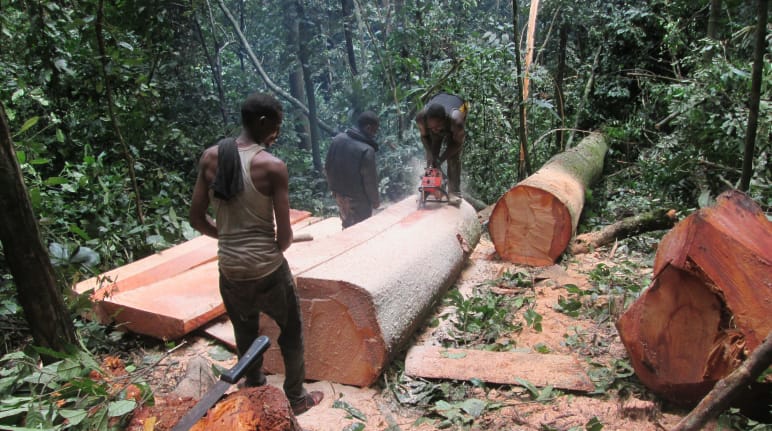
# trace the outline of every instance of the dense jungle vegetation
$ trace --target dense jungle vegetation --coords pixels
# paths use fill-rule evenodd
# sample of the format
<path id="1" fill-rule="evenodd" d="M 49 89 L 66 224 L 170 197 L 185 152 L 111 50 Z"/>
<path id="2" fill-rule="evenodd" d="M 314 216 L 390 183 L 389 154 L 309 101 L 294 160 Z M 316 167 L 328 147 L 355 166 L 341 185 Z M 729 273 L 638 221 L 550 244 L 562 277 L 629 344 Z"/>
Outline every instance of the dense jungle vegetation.
<path id="1" fill-rule="evenodd" d="M 289 165 L 291 207 L 325 215 L 335 211 L 322 172 L 322 161 L 332 134 L 351 126 L 355 114 L 370 109 L 380 114 L 379 188 L 385 201 L 395 201 L 415 192 L 423 154 L 413 115 L 436 90 L 458 93 L 470 102 L 462 180 L 464 193 L 488 204 L 554 155 L 577 143 L 590 130 L 600 130 L 612 140 L 603 179 L 593 190 L 579 230 L 586 231 L 628 215 L 669 206 L 685 214 L 707 204 L 724 189 L 742 188 L 768 212 L 772 209 L 770 150 L 772 67 L 769 30 L 764 36 L 757 128 L 748 136 L 755 43 L 761 0 L 545 1 L 533 12 L 530 2 L 490 0 L 424 1 L 401 0 L 159 1 L 130 0 L 0 1 L 0 97 L 21 175 L 62 293 L 75 281 L 126 263 L 197 235 L 186 221 L 197 161 L 203 149 L 238 131 L 240 102 L 252 91 L 274 92 L 285 107 L 285 121 L 274 153 Z M 7 263 L 6 245 L 0 254 L 0 309 L 4 354 L 16 354 L 31 338 Z M 106 334 L 93 324 L 73 317 L 83 350 L 106 351 L 114 348 Z M 740 187 L 747 141 L 754 143 L 748 187 Z M 83 303 L 67 296 L 65 303 L 75 317 Z M 0 377 L 0 395 L 15 386 Z M 40 423 L 55 421 L 41 412 Z"/>

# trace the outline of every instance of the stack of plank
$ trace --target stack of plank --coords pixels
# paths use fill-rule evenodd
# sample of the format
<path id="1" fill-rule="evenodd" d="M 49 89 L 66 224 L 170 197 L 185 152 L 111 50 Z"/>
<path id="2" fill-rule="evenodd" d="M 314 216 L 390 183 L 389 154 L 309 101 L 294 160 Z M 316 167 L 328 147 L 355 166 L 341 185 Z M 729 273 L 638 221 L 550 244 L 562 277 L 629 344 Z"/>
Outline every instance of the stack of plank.
<path id="1" fill-rule="evenodd" d="M 387 208 L 363 222 L 341 232 L 339 219 L 315 220 L 307 215 L 295 217 L 293 229 L 296 233 L 310 233 L 314 241 L 293 244 L 285 254 L 296 280 L 304 322 L 307 378 L 368 387 L 376 380 L 383 368 L 409 337 L 460 272 L 468 251 L 474 248 L 480 236 L 480 226 L 473 208 L 464 202 L 459 208 L 436 203 L 418 210 L 416 197 L 412 196 Z M 111 319 L 132 331 L 164 339 L 178 338 L 208 323 L 224 313 L 219 291 L 215 240 L 198 238 L 167 251 L 79 284 L 75 289 L 80 292 L 93 289 L 99 317 L 105 320 Z M 228 321 L 216 321 L 207 328 L 208 333 L 232 346 L 236 344 Z M 265 355 L 264 366 L 267 372 L 278 373 L 284 372 L 277 342 Z M 261 331 L 275 341 L 279 330 L 266 318 Z"/>

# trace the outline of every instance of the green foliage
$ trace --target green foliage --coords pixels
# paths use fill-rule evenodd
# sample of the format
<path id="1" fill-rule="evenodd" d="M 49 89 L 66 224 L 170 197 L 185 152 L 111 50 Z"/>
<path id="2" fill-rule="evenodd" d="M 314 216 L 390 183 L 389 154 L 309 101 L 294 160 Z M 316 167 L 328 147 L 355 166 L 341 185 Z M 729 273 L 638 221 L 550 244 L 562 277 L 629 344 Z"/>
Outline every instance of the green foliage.
<path id="1" fill-rule="evenodd" d="M 638 265 L 625 259 L 613 267 L 601 263 L 588 273 L 590 280 L 593 284 L 591 288 L 584 290 L 572 284 L 566 284 L 564 287 L 568 293 L 567 297 L 560 296 L 554 308 L 558 311 L 573 317 L 585 316 L 600 322 L 608 320 L 614 320 L 637 298 L 641 291 L 648 283 L 646 279 L 641 279 L 638 273 Z"/>
<path id="2" fill-rule="evenodd" d="M 451 319 L 452 327 L 451 339 L 446 342 L 454 347 L 465 346 L 488 345 L 494 344 L 502 333 L 514 331 L 519 327 L 513 322 L 514 312 L 524 305 L 523 297 L 515 298 L 495 294 L 487 290 L 475 288 L 474 292 L 469 298 L 465 298 L 458 290 L 453 290 L 448 293 L 445 299 L 445 304 L 454 307 L 454 314 L 442 318 Z"/>
<path id="3" fill-rule="evenodd" d="M 635 375 L 634 369 L 627 360 L 621 359 L 613 359 L 607 364 L 595 363 L 591 363 L 592 368 L 587 372 L 595 387 L 594 393 L 599 394 L 606 393 L 609 389 L 614 388 L 618 389 L 626 385 L 631 384 L 629 380 Z"/>
<path id="4" fill-rule="evenodd" d="M 532 399 L 537 402 L 545 403 L 553 400 L 563 394 L 560 391 L 556 390 L 550 385 L 545 386 L 540 389 L 534 385 L 530 382 L 524 379 L 519 378 L 515 380 L 517 380 L 518 384 L 524 387 L 529 393 Z"/>
<path id="5" fill-rule="evenodd" d="M 36 354 L 21 351 L 4 355 L 0 360 L 0 427 L 7 429 L 17 429 L 82 430 L 122 430 L 138 404 L 135 399 L 127 398 L 127 389 L 130 383 L 137 385 L 143 394 L 142 402 L 150 400 L 149 387 L 140 381 L 128 379 L 110 382 L 91 375 L 104 375 L 94 358 L 83 350 L 67 355 L 45 352 L 60 359 L 42 367 Z"/>
<path id="6" fill-rule="evenodd" d="M 334 401 L 332 407 L 344 410 L 347 414 L 347 417 L 357 419 L 361 421 L 366 422 L 367 418 L 365 414 L 348 403 L 340 398 Z"/>
<path id="7" fill-rule="evenodd" d="M 768 431 L 772 430 L 772 424 L 765 424 L 749 418 L 742 414 L 738 408 L 730 408 L 720 414 L 717 420 L 718 424 L 718 429 L 723 430 L 760 431 Z"/>
<path id="8" fill-rule="evenodd" d="M 469 398 L 462 401 L 452 403 L 442 400 L 436 402 L 433 408 L 434 413 L 440 415 L 443 419 L 436 425 L 438 429 L 444 429 L 454 425 L 465 426 L 472 424 L 474 420 L 482 415 L 487 410 L 497 407 L 486 401 L 473 398 Z"/>

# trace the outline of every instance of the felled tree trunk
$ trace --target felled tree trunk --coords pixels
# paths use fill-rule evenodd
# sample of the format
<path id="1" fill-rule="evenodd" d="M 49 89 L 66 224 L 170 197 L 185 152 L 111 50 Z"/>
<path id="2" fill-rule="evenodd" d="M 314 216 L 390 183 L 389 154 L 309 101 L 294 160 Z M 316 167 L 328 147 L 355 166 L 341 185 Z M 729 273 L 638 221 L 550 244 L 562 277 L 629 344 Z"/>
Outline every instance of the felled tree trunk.
<path id="1" fill-rule="evenodd" d="M 608 147 L 604 135 L 594 133 L 586 137 L 577 146 L 555 156 L 548 161 L 535 173 L 513 187 L 500 198 L 491 214 L 488 226 L 491 238 L 500 257 L 515 263 L 536 266 L 551 265 L 565 250 L 576 228 L 584 203 L 585 189 L 600 176 L 603 168 L 603 159 Z"/>
<path id="2" fill-rule="evenodd" d="M 597 231 L 591 232 L 577 236 L 572 243 L 569 250 L 573 254 L 579 254 L 586 253 L 593 249 L 610 243 L 617 239 L 622 239 L 637 235 L 641 233 L 672 228 L 677 220 L 675 210 L 669 210 L 659 209 L 620 220 Z"/>
<path id="3" fill-rule="evenodd" d="M 284 253 L 296 281 L 302 315 L 306 379 L 323 380 L 363 387 L 373 385 L 390 361 L 411 338 L 460 273 L 469 254 L 480 239 L 480 226 L 473 208 L 464 201 L 458 207 L 433 203 L 416 211 L 418 197 L 414 195 L 392 205 L 365 221 L 325 238 L 294 244 Z M 264 354 L 264 370 L 269 373 L 284 374 L 284 367 L 280 349 L 277 343 Z M 231 346 L 236 346 L 230 321 L 210 326 L 206 332 Z M 260 332 L 275 341 L 279 335 L 279 329 L 271 319 L 264 316 L 260 324 Z"/>
<path id="4" fill-rule="evenodd" d="M 244 389 L 233 393 L 210 409 L 205 417 L 199 420 L 189 431 L 302 431 L 283 392 L 274 386 L 267 385 L 260 387 Z"/>
<path id="5" fill-rule="evenodd" d="M 676 225 L 661 241 L 655 260 L 653 283 L 617 322 L 617 328 L 637 375 L 646 386 L 659 395 L 680 405 L 694 405 L 719 381 L 738 367 L 747 356 L 756 349 L 772 328 L 772 236 L 772 224 L 752 200 L 740 192 L 730 191 L 719 196 L 715 207 L 699 210 Z"/>

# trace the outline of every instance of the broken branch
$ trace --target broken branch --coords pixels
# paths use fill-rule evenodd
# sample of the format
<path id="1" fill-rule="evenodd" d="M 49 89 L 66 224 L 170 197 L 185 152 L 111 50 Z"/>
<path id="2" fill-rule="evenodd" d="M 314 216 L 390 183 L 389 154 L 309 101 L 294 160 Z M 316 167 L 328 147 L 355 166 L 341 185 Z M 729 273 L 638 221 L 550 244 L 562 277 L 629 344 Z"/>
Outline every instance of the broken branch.
<path id="1" fill-rule="evenodd" d="M 641 233 L 672 228 L 677 220 L 675 210 L 668 210 L 660 209 L 629 217 L 607 226 L 597 231 L 591 232 L 577 236 L 571 245 L 570 250 L 572 254 L 581 254 L 589 252 L 590 250 L 613 242 L 617 240 L 637 235 Z"/>

